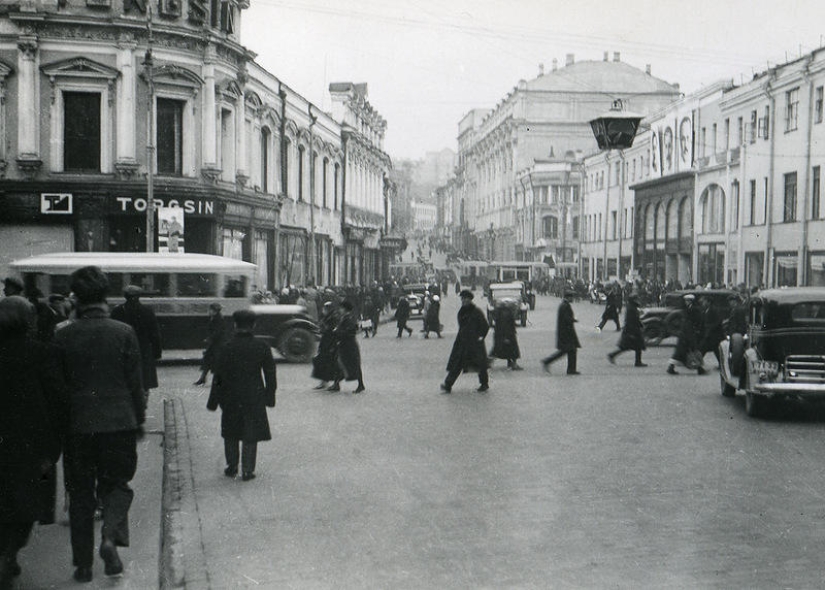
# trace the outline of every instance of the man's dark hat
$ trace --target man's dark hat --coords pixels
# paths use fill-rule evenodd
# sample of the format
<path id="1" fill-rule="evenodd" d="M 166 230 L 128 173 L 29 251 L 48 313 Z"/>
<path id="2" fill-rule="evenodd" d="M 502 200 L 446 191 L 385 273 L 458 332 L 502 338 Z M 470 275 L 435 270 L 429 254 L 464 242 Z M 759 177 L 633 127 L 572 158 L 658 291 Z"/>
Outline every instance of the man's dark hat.
<path id="1" fill-rule="evenodd" d="M 474 299 L 474 294 L 469 290 L 463 289 L 465 290 L 460 291 L 459 296 L 461 298 L 467 298 L 471 300 Z"/>
<path id="2" fill-rule="evenodd" d="M 124 288 L 124 296 L 129 297 L 139 297 L 143 292 L 142 288 L 136 285 L 129 285 Z"/>
<path id="3" fill-rule="evenodd" d="M 2 280 L 5 286 L 11 286 L 16 288 L 21 291 L 25 290 L 22 282 L 18 279 L 13 277 L 8 277 Z"/>
<path id="4" fill-rule="evenodd" d="M 235 323 L 240 326 L 250 326 L 254 324 L 256 318 L 256 314 L 251 310 L 238 310 L 233 313 L 232 316 Z"/>

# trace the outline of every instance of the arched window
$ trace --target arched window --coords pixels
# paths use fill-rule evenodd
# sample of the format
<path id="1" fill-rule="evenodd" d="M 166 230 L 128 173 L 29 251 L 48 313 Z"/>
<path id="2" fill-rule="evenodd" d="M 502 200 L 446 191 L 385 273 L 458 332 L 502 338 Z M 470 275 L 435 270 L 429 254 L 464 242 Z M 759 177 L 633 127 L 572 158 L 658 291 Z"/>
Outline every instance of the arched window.
<path id="1" fill-rule="evenodd" d="M 724 223 L 725 215 L 725 195 L 723 189 L 718 185 L 712 184 L 704 190 L 700 199 L 700 203 L 702 208 L 702 223 L 701 227 L 702 233 L 712 234 L 717 233 L 723 233 L 725 225 Z"/>
<path id="2" fill-rule="evenodd" d="M 297 190 L 297 197 L 298 201 L 304 201 L 304 186 L 305 154 L 306 150 L 303 145 L 299 145 L 298 150 L 298 164 L 297 183 L 298 181 Z"/>
<path id="3" fill-rule="evenodd" d="M 260 149 L 260 185 L 261 191 L 265 193 L 269 192 L 269 176 L 270 168 L 269 164 L 270 158 L 270 151 L 271 133 L 268 127 L 263 127 L 261 130 Z"/>
<path id="4" fill-rule="evenodd" d="M 545 238 L 554 239 L 558 238 L 558 218 L 550 216 L 543 218 L 543 237 Z"/>

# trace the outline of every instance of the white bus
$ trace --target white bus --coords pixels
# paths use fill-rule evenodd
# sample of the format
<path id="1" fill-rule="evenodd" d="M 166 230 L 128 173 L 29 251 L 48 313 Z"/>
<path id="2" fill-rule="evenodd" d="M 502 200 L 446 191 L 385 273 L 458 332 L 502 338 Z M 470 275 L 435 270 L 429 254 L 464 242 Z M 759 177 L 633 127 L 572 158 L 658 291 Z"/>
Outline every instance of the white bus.
<path id="1" fill-rule="evenodd" d="M 47 297 L 52 294 L 69 295 L 69 282 L 71 273 L 84 266 L 97 266 L 106 273 L 109 281 L 109 304 L 122 303 L 125 286 L 136 285 L 143 289 L 142 302 L 153 309 L 158 319 L 164 349 L 202 349 L 208 333 L 208 310 L 211 303 L 221 303 L 227 327 L 231 329 L 231 314 L 238 309 L 253 309 L 258 316 L 255 329 L 256 335 L 265 339 L 288 360 L 295 362 L 308 362 L 314 353 L 317 327 L 305 314 L 305 308 L 297 305 L 251 305 L 251 287 L 255 279 L 256 265 L 225 257 L 202 254 L 172 253 L 61 252 L 34 256 L 14 261 L 9 267 L 22 279 L 28 291 L 36 288 Z"/>

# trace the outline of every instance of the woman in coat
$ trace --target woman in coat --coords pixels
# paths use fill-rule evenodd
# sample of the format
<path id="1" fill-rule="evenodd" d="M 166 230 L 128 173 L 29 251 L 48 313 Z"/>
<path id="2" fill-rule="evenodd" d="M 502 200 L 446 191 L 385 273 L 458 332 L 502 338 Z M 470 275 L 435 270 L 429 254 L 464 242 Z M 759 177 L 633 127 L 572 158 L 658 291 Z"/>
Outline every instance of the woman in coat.
<path id="1" fill-rule="evenodd" d="M 365 391 L 362 372 L 360 351 L 356 337 L 358 330 L 358 323 L 352 302 L 348 298 L 341 303 L 343 314 L 334 331 L 335 336 L 338 342 L 338 363 L 343 374 L 343 379 L 347 381 L 357 380 L 358 384 L 353 393 L 360 393 Z M 340 388 L 339 384 L 340 378 L 338 378 L 329 390 L 336 391 Z"/>
<path id="2" fill-rule="evenodd" d="M 224 347 L 216 364 L 207 409 L 214 412 L 220 405 L 222 410 L 221 427 L 227 466 L 223 472 L 229 477 L 237 476 L 239 459 L 241 463 L 243 481 L 254 479 L 258 442 L 272 440 L 266 408 L 276 406 L 276 367 L 270 346 L 253 335 L 255 313 L 250 310 L 239 310 L 232 314 L 235 327 L 235 335 Z M 239 446 L 242 442 L 242 449 L 239 453 Z"/>
<path id="3" fill-rule="evenodd" d="M 208 334 L 206 341 L 206 347 L 203 354 L 200 378 L 193 384 L 198 385 L 205 385 L 206 378 L 210 370 L 213 370 L 218 354 L 226 339 L 226 327 L 224 318 L 222 314 L 222 305 L 216 302 L 209 305 L 209 313 Z"/>
<path id="4" fill-rule="evenodd" d="M 635 351 L 635 367 L 646 367 L 647 365 L 642 362 L 642 351 L 646 349 L 645 339 L 643 333 L 643 325 L 640 318 L 638 296 L 634 293 L 628 296 L 625 317 L 624 325 L 617 349 L 607 355 L 608 360 L 611 364 L 615 364 L 615 357 L 625 351 L 630 350 Z"/>
<path id="5" fill-rule="evenodd" d="M 492 357 L 503 359 L 507 360 L 507 366 L 512 370 L 522 370 L 522 367 L 518 365 L 517 360 L 520 356 L 520 351 L 517 338 L 515 309 L 517 309 L 517 302 L 502 300 L 497 305 L 495 318 L 493 342 Z"/>
<path id="6" fill-rule="evenodd" d="M 443 392 L 450 393 L 452 386 L 462 372 L 478 371 L 480 385 L 477 391 L 483 392 L 489 389 L 487 366 L 488 362 L 484 340 L 489 330 L 489 326 L 483 312 L 472 303 L 473 293 L 468 290 L 462 290 L 459 295 L 461 300 L 461 306 L 458 313 L 458 331 L 451 352 L 446 369 L 449 373 L 440 387 Z"/>
<path id="7" fill-rule="evenodd" d="M 35 520 L 47 525 L 54 522 L 54 507 L 56 491 L 55 465 L 61 453 L 62 441 L 66 428 L 67 409 L 65 383 L 58 350 L 54 347 L 27 337 L 34 315 L 34 308 L 22 296 L 13 296 L 0 299 L 0 588 L 10 588 L 12 579 L 21 573 L 16 554 L 26 544 Z"/>
<path id="8" fill-rule="evenodd" d="M 316 354 L 313 359 L 312 377 L 322 382 L 314 389 L 327 389 L 327 382 L 340 380 L 340 369 L 337 362 L 337 340 L 334 332 L 337 324 L 337 316 L 333 302 L 329 301 L 323 304 L 319 326 L 321 336 Z"/>
<path id="9" fill-rule="evenodd" d="M 437 295 L 433 295 L 430 303 L 427 309 L 424 319 L 424 338 L 429 338 L 429 332 L 432 331 L 437 334 L 438 338 L 442 338 L 441 334 L 440 315 L 440 297 Z"/>

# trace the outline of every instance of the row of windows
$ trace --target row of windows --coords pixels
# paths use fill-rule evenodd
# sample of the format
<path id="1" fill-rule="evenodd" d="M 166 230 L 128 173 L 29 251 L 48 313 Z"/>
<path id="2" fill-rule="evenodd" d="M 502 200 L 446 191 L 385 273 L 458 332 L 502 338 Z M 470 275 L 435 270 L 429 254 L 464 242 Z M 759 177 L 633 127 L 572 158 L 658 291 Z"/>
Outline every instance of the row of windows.
<path id="1" fill-rule="evenodd" d="M 96 173 L 101 172 L 101 93 L 65 91 L 62 93 L 63 105 L 63 170 L 67 172 Z M 159 175 L 179 176 L 184 174 L 184 111 L 187 103 L 183 100 L 160 97 L 156 98 L 156 167 Z M 339 204 L 341 169 L 337 162 L 332 166 L 329 158 L 324 156 L 316 189 L 316 200 L 320 195 L 320 207 L 338 209 Z M 259 171 L 258 188 L 266 193 L 270 192 L 270 179 L 279 166 L 273 165 L 271 149 L 272 135 L 268 128 L 263 128 L 260 133 Z M 222 116 L 222 166 L 225 180 L 233 181 L 235 172 L 231 161 L 234 155 L 232 147 L 234 140 L 231 111 L 223 111 Z M 307 177 L 306 173 L 308 156 L 304 145 L 298 145 L 297 159 L 297 198 L 301 201 L 305 200 Z M 290 157 L 292 145 L 288 139 L 285 143 L 286 155 L 287 187 L 291 186 L 291 170 Z M 313 160 L 308 169 L 314 169 L 318 155 L 313 152 Z M 251 150 L 246 157 L 252 161 Z"/>

